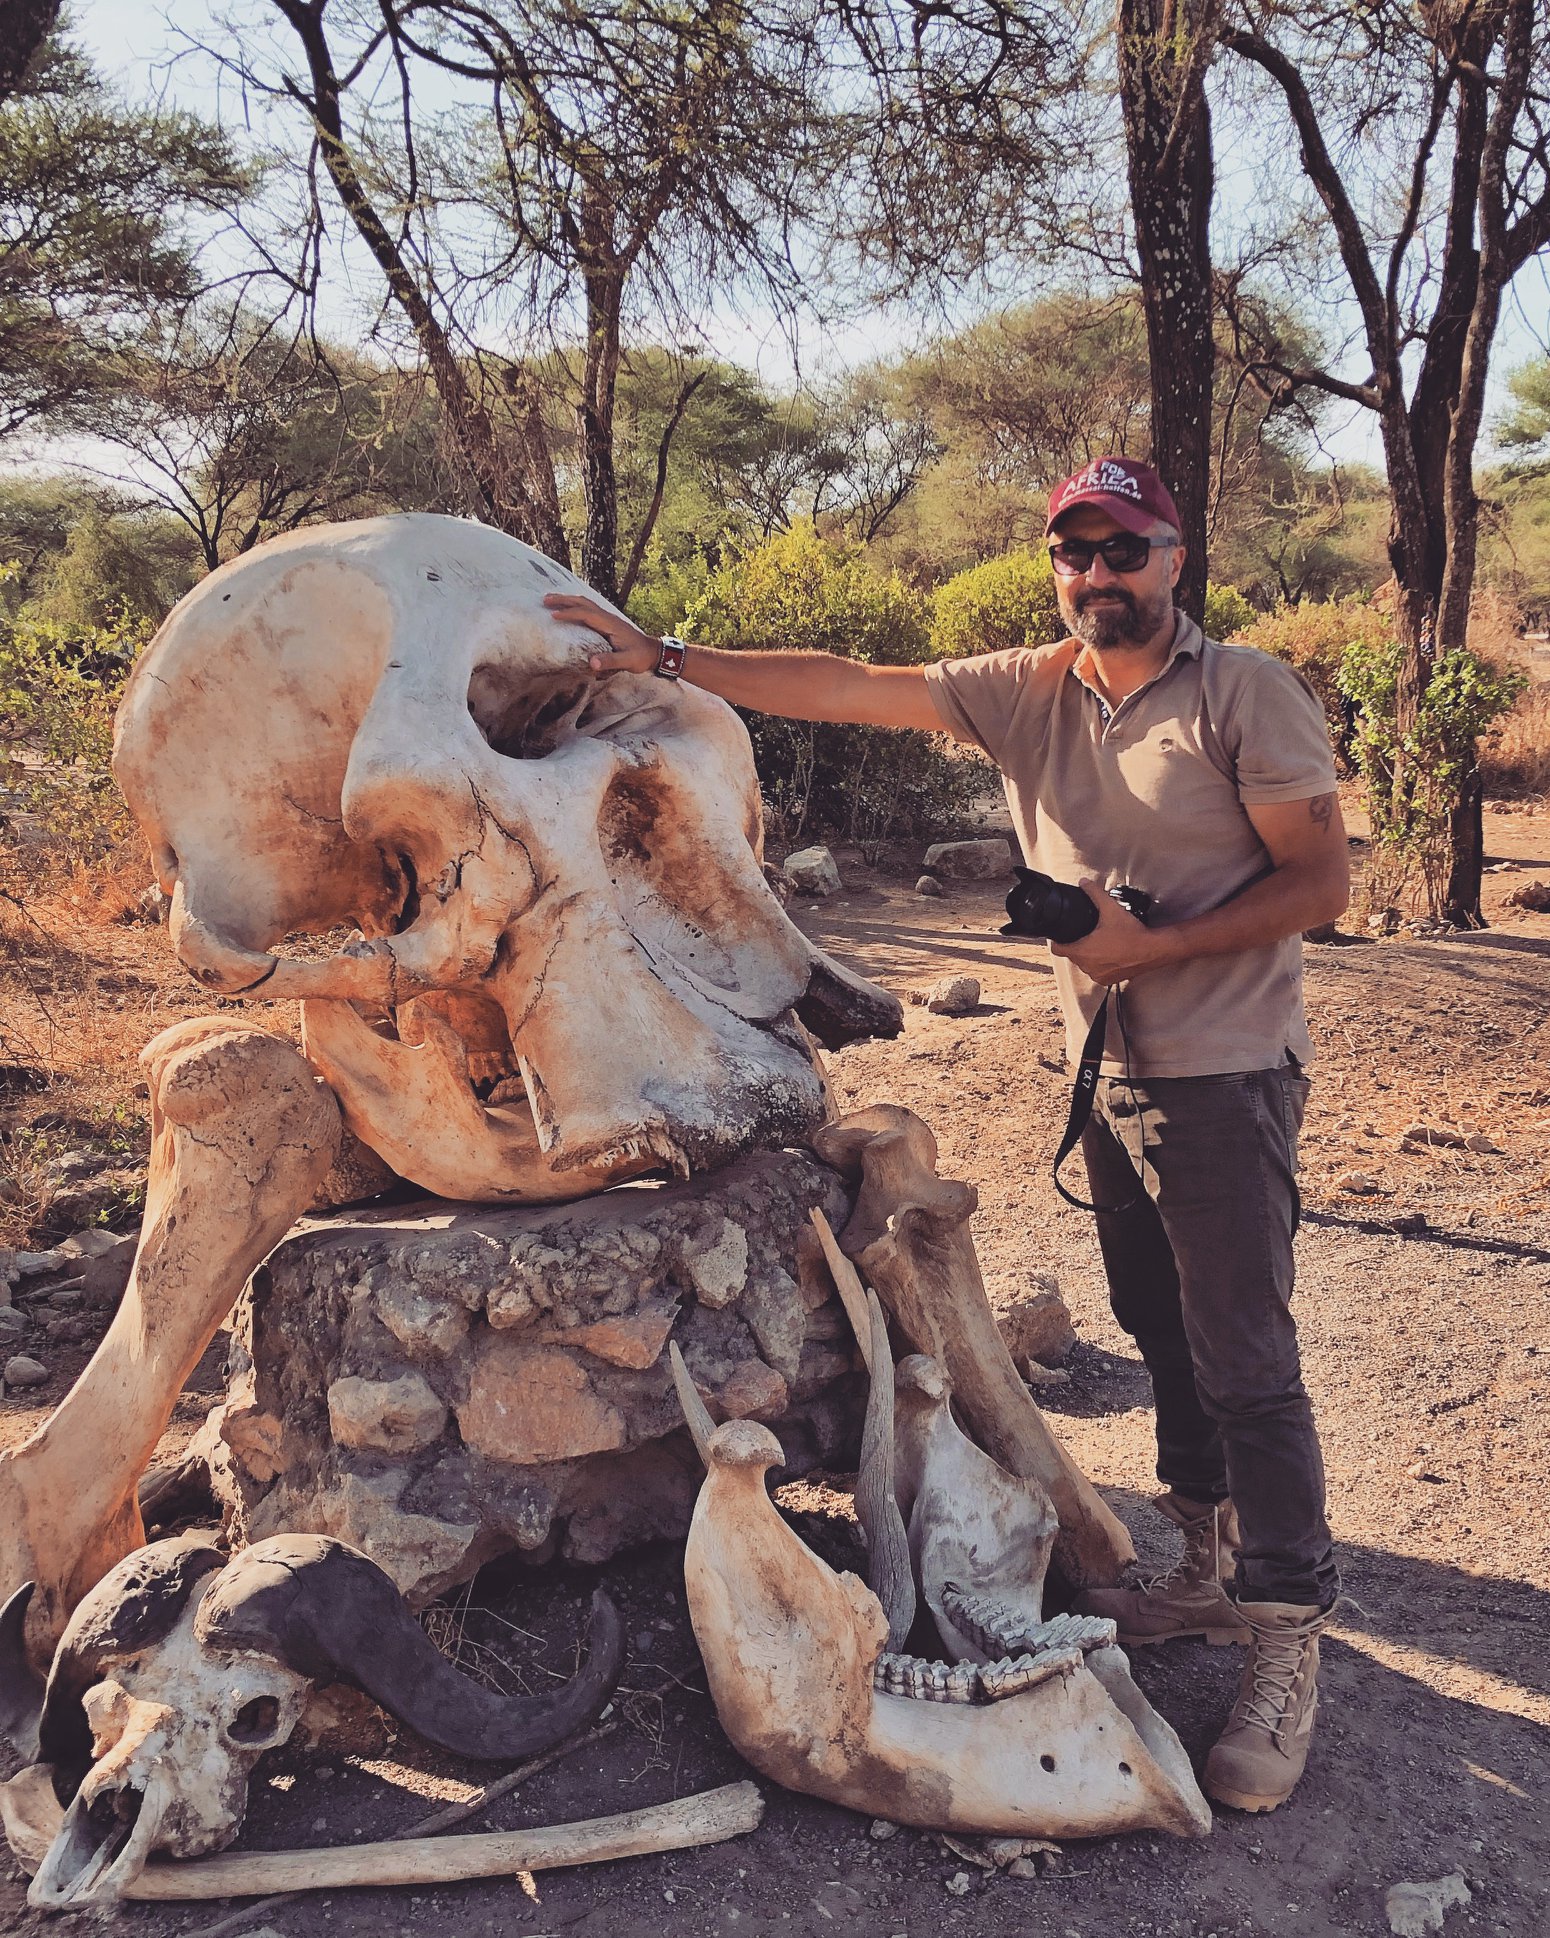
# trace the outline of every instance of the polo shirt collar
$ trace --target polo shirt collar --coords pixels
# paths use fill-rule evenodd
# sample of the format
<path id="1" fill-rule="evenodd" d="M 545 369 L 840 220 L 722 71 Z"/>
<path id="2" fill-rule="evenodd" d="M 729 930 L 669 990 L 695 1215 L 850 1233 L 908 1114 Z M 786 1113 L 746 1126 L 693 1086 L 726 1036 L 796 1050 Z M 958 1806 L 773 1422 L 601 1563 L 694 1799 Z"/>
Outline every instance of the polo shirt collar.
<path id="1" fill-rule="evenodd" d="M 1174 637 L 1164 664 L 1148 685 L 1161 678 L 1179 658 L 1200 658 L 1205 638 L 1199 625 L 1182 610 L 1176 608 L 1176 624 Z M 1088 648 L 1083 642 L 1075 641 L 1076 647 L 1069 670 L 1090 690 L 1097 692 L 1089 675 Z"/>

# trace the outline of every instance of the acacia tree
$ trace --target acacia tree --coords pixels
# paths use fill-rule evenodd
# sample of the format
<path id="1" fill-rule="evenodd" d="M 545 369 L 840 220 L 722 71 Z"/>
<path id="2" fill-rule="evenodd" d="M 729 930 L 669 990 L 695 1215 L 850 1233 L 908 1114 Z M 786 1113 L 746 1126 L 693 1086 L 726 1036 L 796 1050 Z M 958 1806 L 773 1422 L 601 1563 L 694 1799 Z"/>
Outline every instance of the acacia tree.
<path id="1" fill-rule="evenodd" d="M 1394 620 L 1404 654 L 1396 697 L 1399 744 L 1389 816 L 1401 828 L 1411 814 L 1414 773 L 1402 749 L 1420 717 L 1437 657 L 1465 645 L 1480 519 L 1473 472 L 1491 354 L 1505 293 L 1515 276 L 1550 243 L 1550 4 L 1545 0 L 1437 0 L 1423 8 L 1386 0 L 1358 9 L 1248 0 L 1220 38 L 1289 114 L 1302 171 L 1324 215 L 1357 317 L 1356 337 L 1366 369 L 1353 376 L 1339 362 L 1293 359 L 1245 313 L 1234 313 L 1241 359 L 1275 393 L 1317 390 L 1374 411 L 1381 433 L 1393 506 L 1388 548 L 1397 588 Z M 1451 814 L 1451 865 L 1436 914 L 1478 925 L 1482 855 L 1480 774 L 1466 761 Z"/>
<path id="2" fill-rule="evenodd" d="M 224 139 L 189 115 L 135 110 L 122 103 L 79 54 L 57 40 L 47 44 L 0 106 L 0 437 L 31 426 L 91 430 L 96 411 L 119 382 L 121 357 L 153 320 L 192 301 L 200 285 L 195 246 L 198 217 L 230 211 L 250 186 Z"/>
<path id="3" fill-rule="evenodd" d="M 819 122 L 806 86 L 811 42 L 774 0 L 760 14 L 740 0 L 703 0 L 599 10 L 576 0 L 381 0 L 373 15 L 320 0 L 269 0 L 294 34 L 302 69 L 278 76 L 231 43 L 222 54 L 250 83 L 301 106 L 310 119 L 316 154 L 429 368 L 449 430 L 469 470 L 484 517 L 564 560 L 571 554 L 556 459 L 574 451 L 583 506 L 580 568 L 605 595 L 621 592 L 619 510 L 614 444 L 619 375 L 627 325 L 668 336 L 713 290 L 737 283 L 788 302 L 796 280 L 788 249 L 808 129 Z M 554 353 L 563 352 L 575 438 L 555 437 Z M 396 113 L 378 116 L 371 103 L 384 76 L 397 88 Z M 661 428 L 668 445 L 682 417 L 682 407 Z"/>
<path id="4" fill-rule="evenodd" d="M 187 527 L 207 571 L 274 535 L 320 520 L 457 500 L 455 487 L 437 462 L 437 429 L 419 400 L 395 373 L 339 350 L 322 348 L 302 332 L 243 308 L 227 313 L 201 305 L 128 358 L 128 374 L 100 422 L 101 433 L 133 455 L 132 475 L 119 480 Z"/>
<path id="5" fill-rule="evenodd" d="M 0 0 L 0 102 L 17 92 L 33 60 L 55 29 L 61 8 L 61 0 Z"/>

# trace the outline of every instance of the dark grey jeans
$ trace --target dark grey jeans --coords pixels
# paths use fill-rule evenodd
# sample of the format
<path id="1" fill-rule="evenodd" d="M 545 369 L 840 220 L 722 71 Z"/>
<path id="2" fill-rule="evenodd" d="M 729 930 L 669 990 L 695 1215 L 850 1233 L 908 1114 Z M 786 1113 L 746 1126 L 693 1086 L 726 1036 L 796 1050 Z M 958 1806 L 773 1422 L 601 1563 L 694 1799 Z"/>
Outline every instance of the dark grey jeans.
<path id="1" fill-rule="evenodd" d="M 1340 1585 L 1324 1510 L 1324 1471 L 1310 1401 L 1303 1383 L 1291 1300 L 1294 1280 L 1293 1241 L 1299 1218 L 1296 1147 L 1309 1085 L 1294 1066 L 1208 1077 L 1101 1081 L 1082 1143 L 1093 1203 L 1104 1206 L 1129 1205 L 1096 1214 L 1114 1316 L 1136 1342 L 1152 1378 L 1156 1406 L 1159 1480 L 1188 1498 L 1206 1503 L 1230 1496 L 1241 1518 L 1242 1548 L 1236 1589 L 1242 1599 L 1329 1605 Z"/>

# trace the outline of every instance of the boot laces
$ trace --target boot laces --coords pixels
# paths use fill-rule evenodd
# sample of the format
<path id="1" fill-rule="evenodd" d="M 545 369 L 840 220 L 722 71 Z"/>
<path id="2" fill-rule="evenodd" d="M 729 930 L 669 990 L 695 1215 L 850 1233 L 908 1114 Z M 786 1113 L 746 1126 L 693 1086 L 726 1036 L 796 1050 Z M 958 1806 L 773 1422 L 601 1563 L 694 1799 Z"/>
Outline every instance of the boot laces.
<path id="1" fill-rule="evenodd" d="M 1244 1725 L 1257 1727 L 1278 1738 L 1285 1727 L 1311 1642 L 1325 1625 L 1323 1617 L 1290 1630 L 1255 1628 L 1251 1667 L 1252 1685 L 1242 1704 L 1241 1720 Z"/>
<path id="2" fill-rule="evenodd" d="M 1216 1518 L 1213 1513 L 1202 1520 L 1183 1524 L 1184 1547 L 1181 1556 L 1164 1571 L 1141 1580 L 1139 1587 L 1146 1594 L 1165 1594 L 1171 1590 L 1189 1588 L 1214 1578 L 1216 1571 Z"/>

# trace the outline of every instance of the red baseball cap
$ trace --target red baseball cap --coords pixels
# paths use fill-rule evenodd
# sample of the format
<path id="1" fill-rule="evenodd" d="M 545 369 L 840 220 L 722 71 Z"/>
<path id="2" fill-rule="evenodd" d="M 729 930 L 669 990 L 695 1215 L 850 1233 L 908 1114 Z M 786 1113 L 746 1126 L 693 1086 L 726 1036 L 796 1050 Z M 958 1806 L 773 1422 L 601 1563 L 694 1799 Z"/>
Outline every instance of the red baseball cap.
<path id="1" fill-rule="evenodd" d="M 1046 536 L 1053 531 L 1059 519 L 1072 509 L 1089 504 L 1100 507 L 1131 533 L 1145 534 L 1154 521 L 1164 520 L 1178 532 L 1183 531 L 1175 501 L 1153 467 L 1124 457 L 1100 456 L 1055 487 L 1050 496 Z"/>

